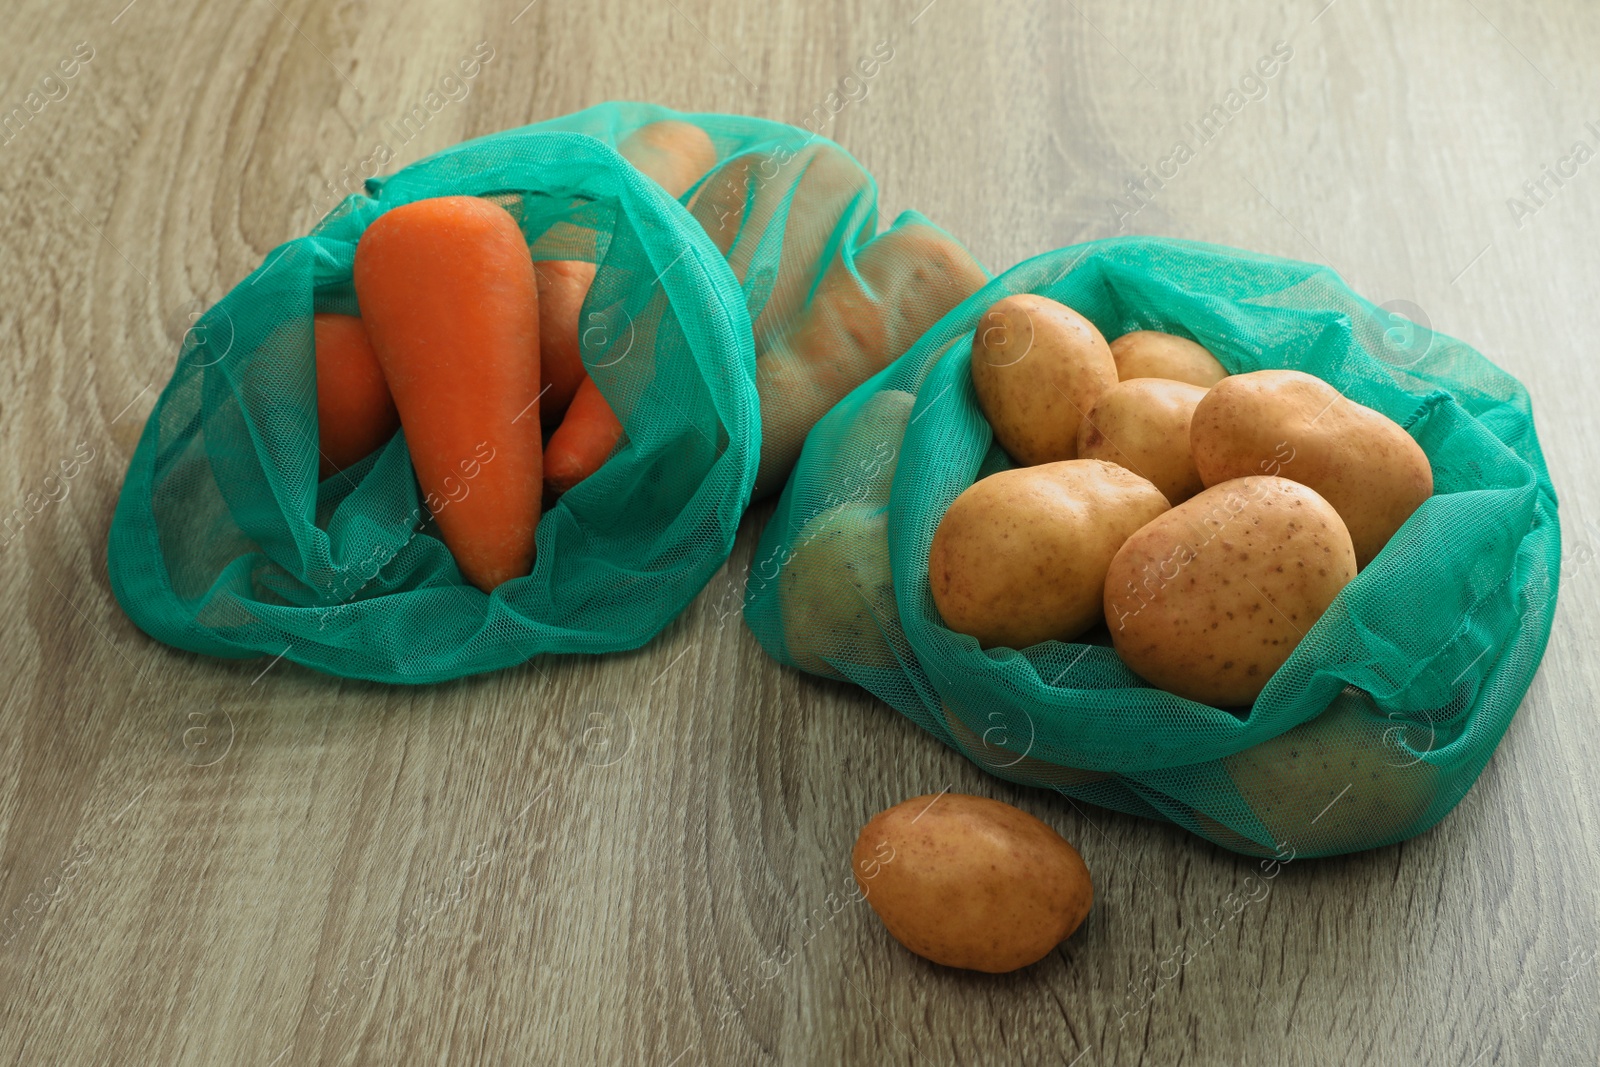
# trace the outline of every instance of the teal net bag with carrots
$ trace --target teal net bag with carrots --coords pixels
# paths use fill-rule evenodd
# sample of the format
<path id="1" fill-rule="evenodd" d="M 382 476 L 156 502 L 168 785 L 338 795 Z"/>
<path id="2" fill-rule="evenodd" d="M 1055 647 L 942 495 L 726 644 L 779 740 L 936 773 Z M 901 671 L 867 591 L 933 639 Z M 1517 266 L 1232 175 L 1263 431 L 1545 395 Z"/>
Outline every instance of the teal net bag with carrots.
<path id="1" fill-rule="evenodd" d="M 1440 821 L 1482 772 L 1528 689 L 1552 627 L 1560 558 L 1556 502 L 1523 387 L 1468 346 L 1371 305 L 1324 268 L 1187 242 L 1129 237 L 1063 249 L 1016 266 L 964 303 L 818 423 L 754 555 L 744 618 L 768 652 L 783 663 L 864 687 L 996 775 L 1125 812 L 1170 821 L 1236 852 L 1283 859 L 1353 852 L 1414 836 Z"/>
<path id="2" fill-rule="evenodd" d="M 953 239 L 912 213 L 879 235 L 873 179 L 840 147 L 794 127 L 742 116 L 686 115 L 643 104 L 612 104 L 458 145 L 366 185 L 304 237 L 285 244 L 197 321 L 134 451 L 107 547 L 113 591 L 134 622 L 161 642 L 217 657 L 279 656 L 342 677 L 421 684 L 509 666 L 543 653 L 597 653 L 641 646 L 683 609 L 724 561 L 751 495 L 780 488 L 811 424 L 837 400 L 900 353 L 989 277 Z"/>

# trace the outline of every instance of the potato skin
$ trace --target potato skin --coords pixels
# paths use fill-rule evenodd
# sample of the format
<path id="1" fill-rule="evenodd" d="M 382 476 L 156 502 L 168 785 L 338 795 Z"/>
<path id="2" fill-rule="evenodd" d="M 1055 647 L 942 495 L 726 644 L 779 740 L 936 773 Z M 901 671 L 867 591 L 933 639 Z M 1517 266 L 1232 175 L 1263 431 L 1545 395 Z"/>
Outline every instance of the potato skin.
<path id="1" fill-rule="evenodd" d="M 1381 413 L 1349 400 L 1322 380 L 1297 371 L 1271 370 L 1232 376 L 1211 390 L 1197 407 L 1191 425 L 1191 446 L 1198 473 L 1207 486 L 1263 471 L 1262 463 L 1277 454 L 1271 473 L 1308 485 L 1322 495 L 1339 513 L 1351 535 L 1358 566 L 1369 564 L 1410 515 L 1433 493 L 1432 470 L 1425 452 L 1405 430 Z"/>
<path id="2" fill-rule="evenodd" d="M 1348 532 L 1334 509 L 1313 490 L 1282 477 L 1257 476 L 1220 483 L 1159 517 L 1127 539 L 1111 563 L 1105 583 L 1104 606 L 1114 648 L 1126 665 L 1149 683 L 1185 698 L 1223 707 L 1249 705 L 1357 570 Z"/>
<path id="3" fill-rule="evenodd" d="M 934 534 L 929 561 L 932 597 L 948 628 L 976 638 L 983 647 L 1025 648 L 1049 639 L 1072 640 L 1100 621 L 1107 568 L 1125 539 L 1168 508 L 1167 500 L 1153 484 L 1120 466 L 1098 460 L 1074 460 L 998 472 L 970 486 L 951 504 Z"/>
<path id="4" fill-rule="evenodd" d="M 1098 459 L 1120 464 L 1152 482 L 1173 505 L 1183 502 L 1204 489 L 1191 455 L 1189 425 L 1196 406 L 1206 394 L 1206 389 L 1180 381 L 1155 378 L 1137 378 L 1120 382 L 1104 392 L 1078 428 L 1077 452 L 1079 459 Z"/>
<path id="5" fill-rule="evenodd" d="M 779 598 L 785 646 L 799 667 L 812 673 L 842 680 L 844 676 L 824 658 L 843 659 L 866 667 L 893 667 L 897 661 L 883 628 L 899 624 L 889 559 L 886 508 L 880 505 L 849 503 L 823 511 L 807 524 L 793 542 L 792 555 L 779 576 Z"/>
<path id="6" fill-rule="evenodd" d="M 1058 302 L 1032 294 L 1017 294 L 1000 300 L 984 313 L 974 333 L 970 372 L 980 407 L 1002 448 L 1020 464 L 1033 465 L 1075 459 L 1078 425 L 1102 393 L 1117 382 L 1116 366 L 1103 336 L 1089 320 Z"/>
<path id="7" fill-rule="evenodd" d="M 871 667 L 893 667 L 897 661 L 886 632 L 899 633 L 899 619 L 890 570 L 886 505 L 896 469 L 900 444 L 916 398 L 910 392 L 886 389 L 867 399 L 843 433 L 832 439 L 825 460 L 843 472 L 836 486 L 839 503 L 817 514 L 790 543 L 788 558 L 759 561 L 752 566 L 752 579 L 764 583 L 776 575 L 785 646 L 800 668 L 832 678 L 844 677 L 823 656 Z"/>
<path id="8" fill-rule="evenodd" d="M 946 313 L 981 288 L 988 279 L 981 265 L 953 238 L 926 221 L 906 221 L 868 241 L 852 259 L 835 256 L 807 303 L 773 338 L 757 331 L 756 386 L 762 414 L 762 447 L 753 496 L 756 500 L 782 489 L 814 424 L 856 387 L 900 356 Z"/>
<path id="9" fill-rule="evenodd" d="M 717 162 L 716 150 L 708 134 L 699 126 L 679 120 L 659 120 L 637 128 L 617 145 L 617 151 L 638 169 L 661 185 L 673 199 L 678 199 L 699 181 Z"/>
<path id="10" fill-rule="evenodd" d="M 1384 719 L 1368 694 L 1349 687 L 1316 718 L 1223 760 L 1223 764 L 1245 802 L 1279 845 L 1292 847 L 1297 855 L 1341 854 L 1404 832 L 1426 812 L 1438 788 L 1438 769 L 1418 755 L 1433 749 L 1434 735 L 1428 726 Z"/>
<path id="11" fill-rule="evenodd" d="M 1093 902 L 1093 888 L 1087 868 L 1078 852 L 1048 825 L 1010 805 L 982 797 L 948 794 L 915 797 L 878 814 L 862 830 L 852 852 L 852 870 L 871 907 L 894 937 L 910 951 L 942 965 L 993 973 L 1005 973 L 1035 963 L 1080 927 Z"/>
<path id="12" fill-rule="evenodd" d="M 1150 378 L 1168 379 L 1209 389 L 1229 374 L 1219 361 L 1204 347 L 1189 339 L 1157 331 L 1134 331 L 1118 338 L 1110 344 L 1119 380 Z"/>

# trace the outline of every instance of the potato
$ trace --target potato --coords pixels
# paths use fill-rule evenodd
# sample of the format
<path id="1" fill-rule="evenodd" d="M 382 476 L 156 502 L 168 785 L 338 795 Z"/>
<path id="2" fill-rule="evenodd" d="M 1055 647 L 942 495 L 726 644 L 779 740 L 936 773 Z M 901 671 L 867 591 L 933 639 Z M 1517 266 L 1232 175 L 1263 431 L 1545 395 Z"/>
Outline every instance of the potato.
<path id="1" fill-rule="evenodd" d="M 1438 769 L 1407 749 L 1425 752 L 1432 748 L 1433 734 L 1428 726 L 1384 719 L 1370 696 L 1349 687 L 1316 718 L 1222 761 L 1243 799 L 1279 845 L 1291 847 L 1300 856 L 1347 852 L 1404 833 L 1428 810 L 1438 789 Z"/>
<path id="2" fill-rule="evenodd" d="M 1428 457 L 1407 432 L 1383 414 L 1344 398 L 1335 388 L 1312 376 L 1298 371 L 1270 370 L 1232 376 L 1212 389 L 1197 407 L 1191 426 L 1191 445 L 1196 466 L 1206 486 L 1249 475 L 1269 473 L 1311 486 L 1336 509 L 1350 532 L 1359 567 L 1371 561 L 1410 515 L 1432 494 L 1433 480 Z"/>
<path id="3" fill-rule="evenodd" d="M 757 265 L 772 272 L 773 238 L 782 237 L 770 281 L 755 288 L 767 294 L 759 307 L 752 307 L 752 324 L 758 353 L 763 352 L 809 302 L 818 272 L 839 256 L 841 239 L 868 241 L 876 227 L 875 213 L 862 205 L 871 198 L 872 178 L 851 155 L 830 141 L 813 141 L 792 152 L 787 146 L 769 146 L 731 158 L 699 186 L 688 208 L 716 244 L 743 285 Z"/>
<path id="4" fill-rule="evenodd" d="M 1101 620 L 1101 600 L 1107 569 L 1125 539 L 1169 507 L 1156 486 L 1120 466 L 1098 460 L 1072 460 L 998 472 L 970 486 L 953 502 L 941 520 L 932 541 L 929 563 L 932 597 L 948 628 L 976 638 L 982 646 L 1024 648 L 1049 639 L 1072 640 Z"/>
<path id="5" fill-rule="evenodd" d="M 821 512 L 803 528 L 791 546 L 792 555 L 779 574 L 779 597 L 785 646 L 800 668 L 831 678 L 845 677 L 823 658 L 841 659 L 867 667 L 892 667 L 898 662 L 883 629 L 888 625 L 898 630 L 899 620 L 889 563 L 886 509 L 883 505 L 848 503 Z"/>
<path id="6" fill-rule="evenodd" d="M 1077 452 L 1080 459 L 1098 459 L 1116 463 L 1151 481 L 1174 506 L 1204 489 L 1190 453 L 1189 426 L 1194 409 L 1207 390 L 1179 381 L 1154 378 L 1137 378 L 1116 384 L 1103 393 L 1078 429 Z"/>
<path id="7" fill-rule="evenodd" d="M 696 125 L 678 120 L 660 120 L 639 127 L 618 144 L 617 151 L 635 167 L 661 185 L 673 199 L 679 198 L 698 182 L 717 162 L 716 150 L 708 134 Z"/>
<path id="8" fill-rule="evenodd" d="M 1218 484 L 1160 516 L 1127 539 L 1110 564 L 1104 589 L 1104 610 L 1116 652 L 1128 667 L 1149 683 L 1185 698 L 1225 707 L 1250 704 L 1343 587 L 1357 572 L 1349 534 L 1331 506 L 1311 489 L 1282 477 L 1256 476 Z"/>
<path id="9" fill-rule="evenodd" d="M 1228 372 L 1206 348 L 1189 339 L 1156 331 L 1135 331 L 1117 338 L 1110 346 L 1120 380 L 1148 378 L 1168 379 L 1208 388 L 1228 376 Z"/>
<path id="10" fill-rule="evenodd" d="M 1047 824 L 1009 805 L 990 799 L 954 793 L 910 799 L 877 815 L 862 829 L 852 852 L 852 871 L 869 903 L 894 938 L 912 952 L 942 965 L 995 973 L 1008 972 L 1037 962 L 1080 927 L 1092 904 L 1093 888 L 1087 868 L 1077 851 Z"/>
<path id="11" fill-rule="evenodd" d="M 868 398 L 846 427 L 836 427 L 821 462 L 836 471 L 837 504 L 814 517 L 795 538 L 779 573 L 779 603 L 786 646 L 799 667 L 828 677 L 844 678 L 823 656 L 873 667 L 892 667 L 898 662 L 884 631 L 901 632 L 889 564 L 886 506 L 904 433 L 916 397 L 902 390 L 883 390 Z M 752 568 L 758 580 L 773 573 L 770 561 Z"/>
<path id="12" fill-rule="evenodd" d="M 762 418 L 762 445 L 753 498 L 758 499 L 782 489 L 813 425 L 857 386 L 903 354 L 945 314 L 985 284 L 988 275 L 958 241 L 926 221 L 905 217 L 860 248 L 853 259 L 838 256 L 823 274 L 805 307 L 770 344 L 757 335 L 756 385 Z"/>
<path id="13" fill-rule="evenodd" d="M 979 405 L 1002 448 L 1020 464 L 1033 465 L 1075 459 L 1079 424 L 1103 392 L 1117 382 L 1116 365 L 1099 330 L 1079 313 L 1046 297 L 1019 293 L 996 302 L 982 317 L 974 333 L 971 372 Z"/>
<path id="14" fill-rule="evenodd" d="M 896 469 L 907 425 L 916 401 L 916 395 L 903 390 L 883 390 L 870 397 L 862 406 L 851 429 L 851 437 L 862 452 L 849 476 L 857 482 L 856 491 L 862 498 L 886 504 Z"/>

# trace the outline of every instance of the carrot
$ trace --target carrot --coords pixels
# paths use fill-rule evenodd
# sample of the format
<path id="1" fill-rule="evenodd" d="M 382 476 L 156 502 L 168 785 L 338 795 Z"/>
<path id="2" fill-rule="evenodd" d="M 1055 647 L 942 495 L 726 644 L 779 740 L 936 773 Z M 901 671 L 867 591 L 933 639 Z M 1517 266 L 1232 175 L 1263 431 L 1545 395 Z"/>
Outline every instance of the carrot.
<path id="1" fill-rule="evenodd" d="M 360 317 L 327 313 L 313 315 L 319 438 L 319 479 L 351 466 L 386 443 L 399 427 L 399 416 Z"/>
<path id="2" fill-rule="evenodd" d="M 580 386 L 560 426 L 550 438 L 545 457 L 545 489 L 553 495 L 567 491 L 599 469 L 610 455 L 622 433 L 622 426 L 592 379 L 586 377 Z"/>
<path id="3" fill-rule="evenodd" d="M 549 260 L 536 264 L 540 304 L 541 386 L 546 389 L 541 404 L 542 424 L 547 428 L 559 425 L 581 382 L 587 377 L 580 350 L 581 308 L 597 271 L 594 263 L 578 260 Z M 680 197 L 716 163 L 716 153 L 708 135 L 699 126 L 676 120 L 664 120 L 642 126 L 620 142 L 617 150 L 637 168 L 662 186 L 675 198 Z"/>
<path id="4" fill-rule="evenodd" d="M 542 477 L 540 419 L 537 409 L 540 377 L 537 285 L 530 253 L 515 220 L 501 207 L 476 197 L 453 196 L 418 201 L 395 208 L 374 220 L 360 240 L 355 256 L 354 282 L 371 342 L 393 395 L 424 497 L 465 579 L 486 592 L 506 580 L 528 574 L 533 561 Z"/>
<path id="5" fill-rule="evenodd" d="M 696 125 L 678 120 L 660 120 L 638 128 L 620 142 L 616 150 L 636 168 L 657 182 L 675 199 L 680 198 L 704 176 L 717 162 L 716 150 L 707 133 Z"/>
<path id="6" fill-rule="evenodd" d="M 558 426 L 580 385 L 587 377 L 580 350 L 581 309 L 597 270 L 595 263 L 575 261 L 543 261 L 536 264 L 539 301 L 539 339 L 542 397 L 540 407 L 542 423 L 547 427 Z"/>

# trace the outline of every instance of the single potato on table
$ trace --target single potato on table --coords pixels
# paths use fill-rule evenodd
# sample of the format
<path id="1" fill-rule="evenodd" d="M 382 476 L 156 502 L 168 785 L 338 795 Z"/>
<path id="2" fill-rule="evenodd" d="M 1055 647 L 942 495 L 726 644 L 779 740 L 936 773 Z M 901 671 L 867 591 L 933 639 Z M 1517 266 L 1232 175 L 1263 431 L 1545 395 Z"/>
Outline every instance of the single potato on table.
<path id="1" fill-rule="evenodd" d="M 1079 423 L 1103 393 L 1117 382 L 1117 368 L 1102 334 L 1088 319 L 1058 302 L 1032 294 L 1017 294 L 998 301 L 982 317 L 974 333 L 971 363 L 972 380 L 981 409 L 1002 448 L 1020 464 L 1033 465 L 1075 459 Z"/>
<path id="2" fill-rule="evenodd" d="M 1073 460 L 998 472 L 970 486 L 951 504 L 934 534 L 928 567 L 933 600 L 948 628 L 976 638 L 983 647 L 1024 648 L 1049 639 L 1072 640 L 1102 618 L 1101 596 L 1110 562 L 1126 538 L 1167 509 L 1168 501 L 1152 483 L 1120 466 L 1098 460 Z"/>
<path id="3" fill-rule="evenodd" d="M 1197 406 L 1191 425 L 1191 445 L 1196 468 L 1207 486 L 1267 471 L 1311 487 L 1334 507 L 1350 532 L 1358 566 L 1367 565 L 1433 490 L 1432 468 L 1424 451 L 1403 428 L 1379 412 L 1349 400 L 1329 384 L 1306 373 L 1285 370 L 1267 370 L 1232 376 L 1215 386 Z"/>
<path id="4" fill-rule="evenodd" d="M 852 871 L 869 904 L 895 938 L 910 951 L 942 965 L 993 973 L 1007 973 L 1038 961 L 1079 928 L 1093 903 L 1093 888 L 1087 868 L 1078 852 L 1049 826 L 1023 811 L 995 800 L 955 794 L 915 797 L 877 815 L 862 830 L 852 852 Z"/>
<path id="5" fill-rule="evenodd" d="M 1180 504 L 1204 489 L 1190 450 L 1190 421 L 1197 404 L 1206 394 L 1206 389 L 1180 381 L 1155 378 L 1137 378 L 1120 382 L 1104 392 L 1078 429 L 1077 452 L 1079 459 L 1097 459 L 1116 463 L 1151 481 L 1173 505 Z"/>
<path id="6" fill-rule="evenodd" d="M 1124 334 L 1110 344 L 1119 379 L 1124 381 L 1145 378 L 1170 379 L 1207 389 L 1229 375 L 1226 369 L 1207 349 L 1192 340 L 1163 332 L 1146 330 Z"/>
<path id="7" fill-rule="evenodd" d="M 1117 654 L 1131 670 L 1151 684 L 1182 697 L 1222 707 L 1249 705 L 1357 570 L 1349 534 L 1331 505 L 1310 488 L 1281 477 L 1257 476 L 1221 483 L 1163 514 L 1128 538 L 1110 564 L 1104 587 L 1104 611 Z"/>

